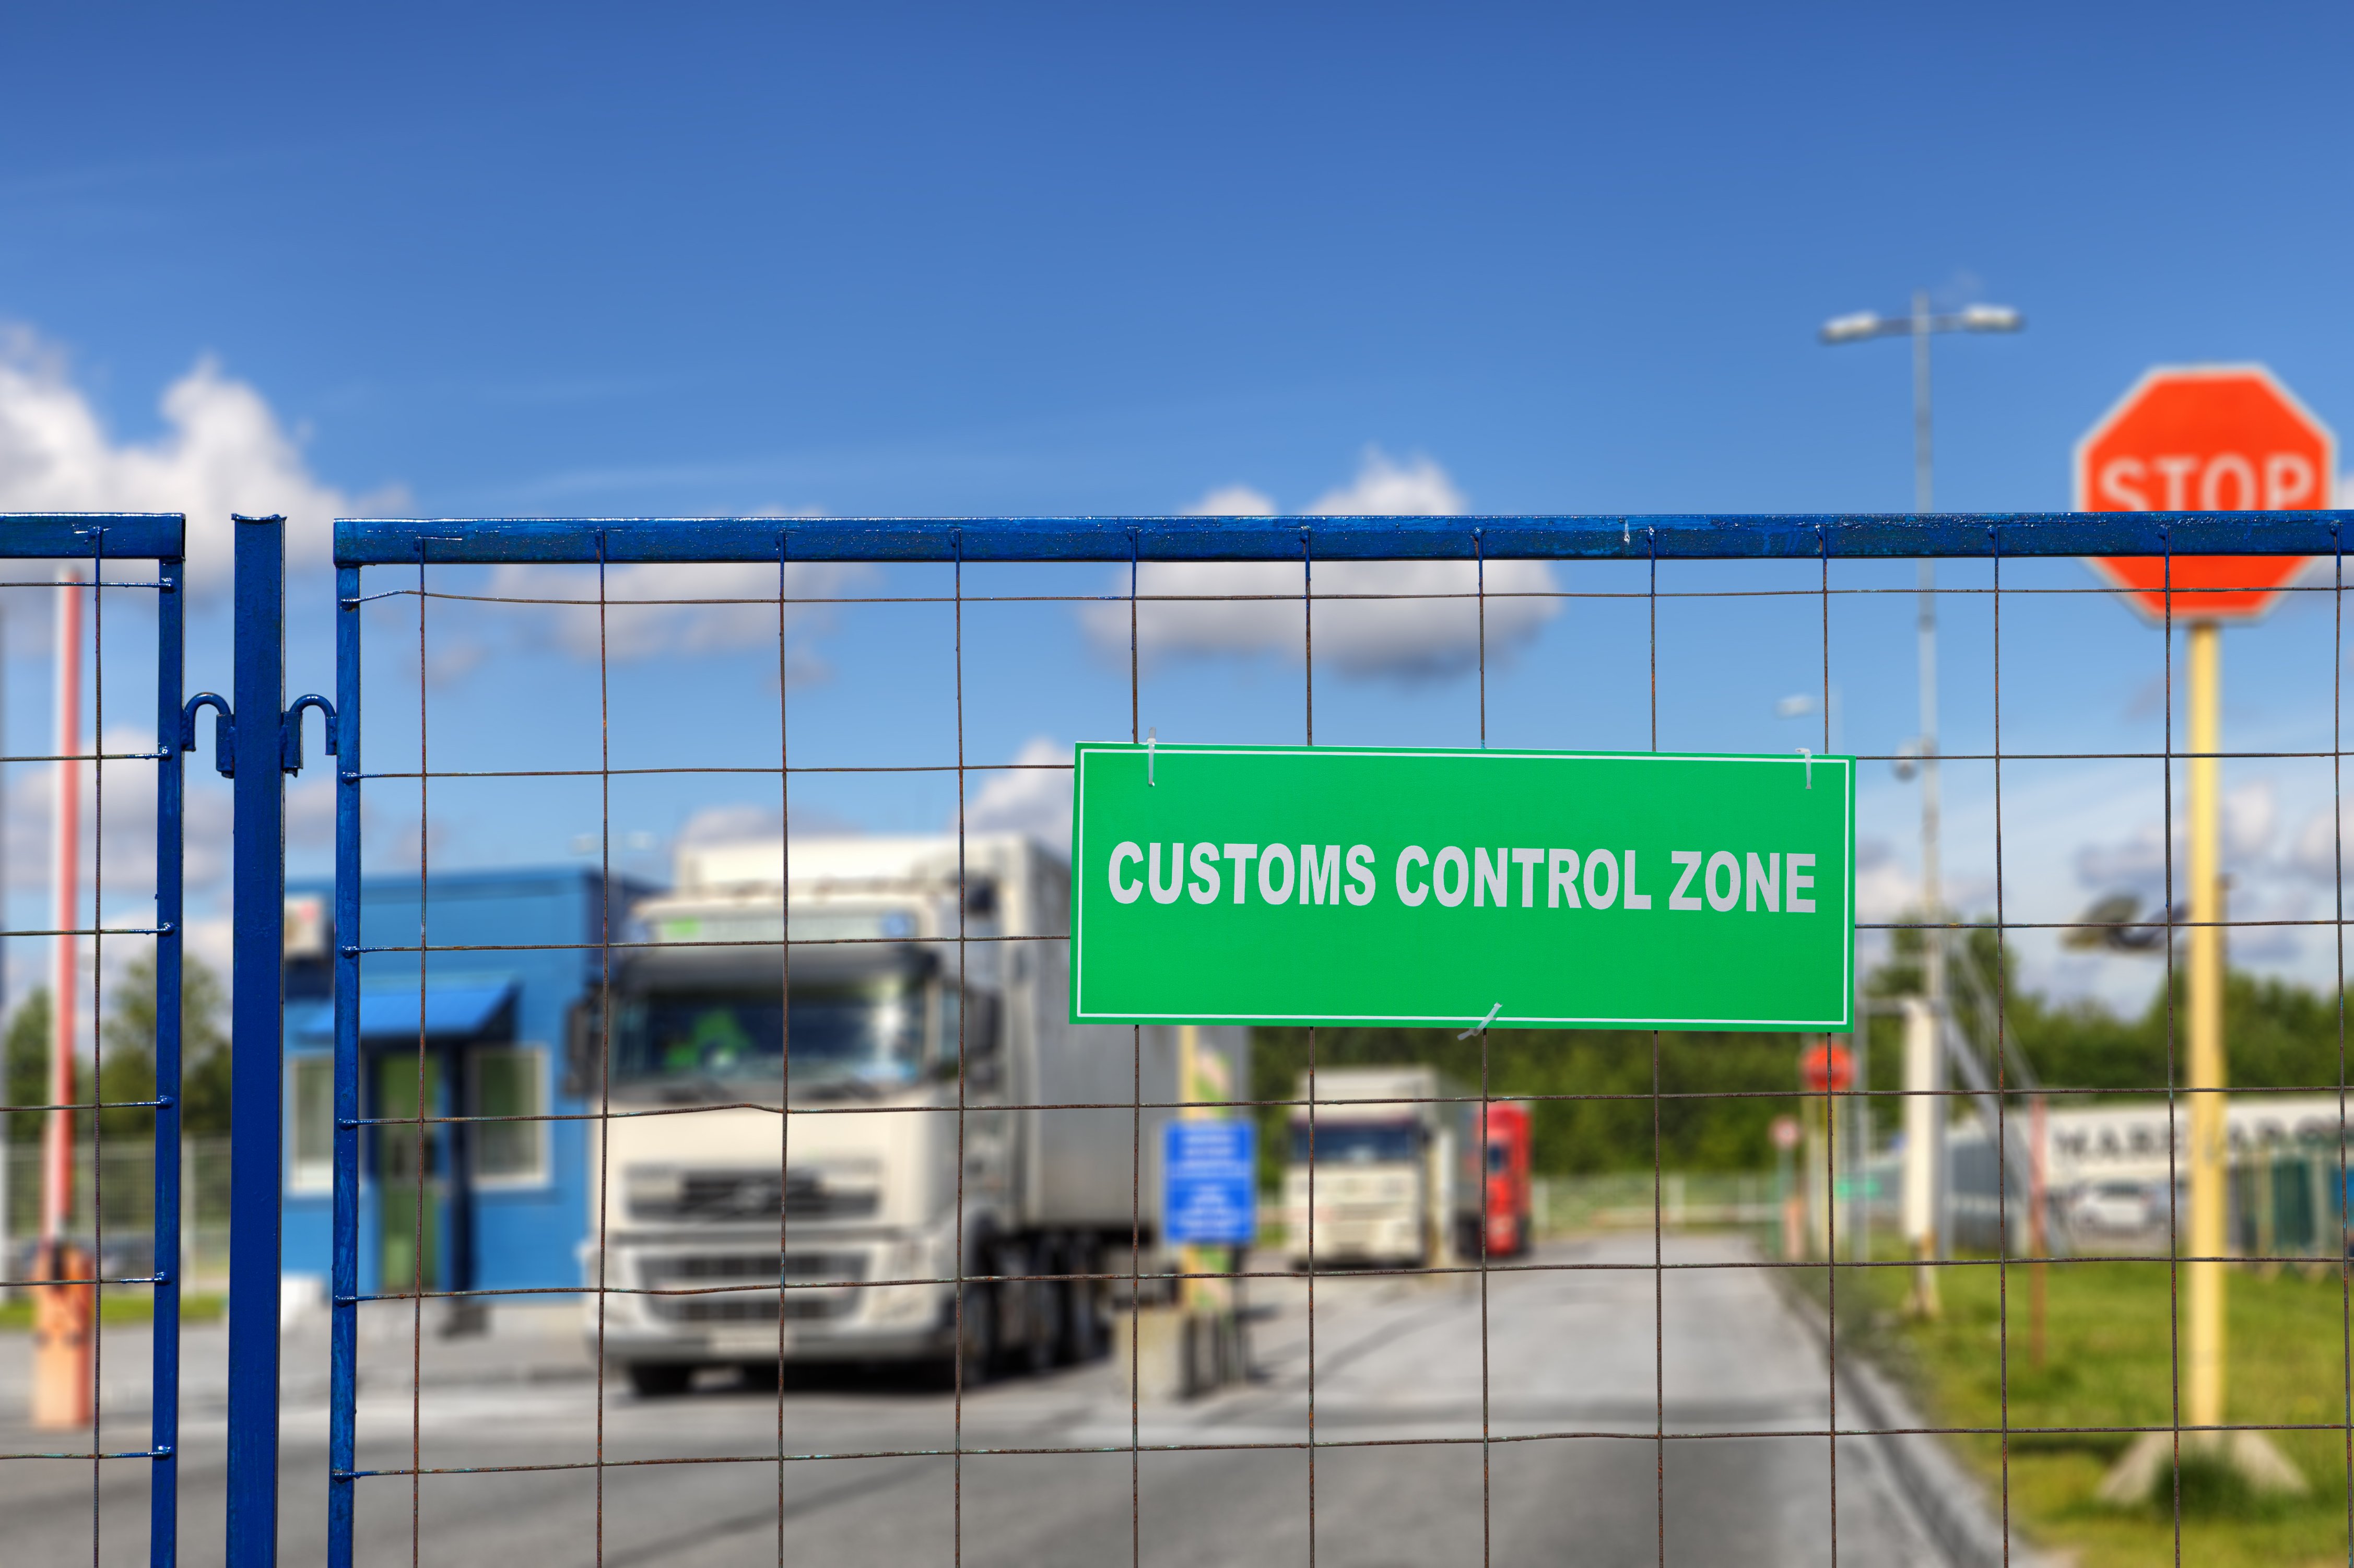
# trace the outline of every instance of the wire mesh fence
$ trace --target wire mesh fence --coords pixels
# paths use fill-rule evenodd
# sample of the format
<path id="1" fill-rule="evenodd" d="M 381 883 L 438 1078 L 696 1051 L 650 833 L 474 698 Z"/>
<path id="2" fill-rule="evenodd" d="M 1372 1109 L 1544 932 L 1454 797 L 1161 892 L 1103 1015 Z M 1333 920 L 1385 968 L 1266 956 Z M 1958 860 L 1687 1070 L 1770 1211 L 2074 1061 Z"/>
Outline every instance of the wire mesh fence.
<path id="1" fill-rule="evenodd" d="M 48 888 L 47 907 L 12 900 L 0 947 L 10 963 L 36 965 L 44 981 L 11 1022 L 1 1110 L 15 1136 L 38 1141 L 36 1161 L 13 1146 L 0 1160 L 11 1245 L 0 1253 L 0 1289 L 26 1308 L 30 1330 L 21 1358 L 12 1356 L 0 1470 L 13 1519 L 69 1521 L 48 1534 L 101 1561 L 177 1561 L 178 1331 L 181 1297 L 181 1069 L 183 520 L 175 515 L 83 515 L 0 518 L 0 652 L 48 641 L 54 683 L 44 742 L 24 744 L 34 726 L 15 725 L 0 767 L 12 826 L 39 820 L 39 831 L 10 833 L 11 874 L 0 885 Z M 144 974 L 148 1000 L 127 1015 L 118 984 L 133 969 Z M 130 1320 L 111 1329 L 101 1295 L 132 1303 Z"/>
<path id="2" fill-rule="evenodd" d="M 594 1562 L 872 1559 L 1537 1557 L 1574 1535 L 1628 1561 L 2020 1556 L 2138 1436 L 2162 1438 L 2168 1465 L 2114 1510 L 2116 1539 L 2197 1553 L 2224 1538 L 2354 1540 L 2346 1287 L 2337 519 L 1151 519 L 1074 521 L 340 524 L 338 868 L 289 1021 L 289 1251 L 333 1269 L 330 1562 L 485 1560 L 523 1531 Z M 1858 1080 L 1807 1092 L 1798 1036 L 1073 1026 L 1066 1022 L 1068 739 L 1846 753 L 1877 772 L 1861 808 Z M 2134 627 L 2069 556 L 2253 549 L 2325 556 L 2249 650 L 2248 741 L 2215 749 L 2243 780 L 2229 918 L 2197 920 L 2183 905 L 2179 629 Z M 2253 1133 L 2229 1258 L 2248 1321 L 2227 1419 L 2190 1419 L 2182 1306 L 2198 1264 L 2182 1216 L 2186 941 L 2228 927 L 2246 979 L 2228 1001 L 2235 1036 L 2264 1041 L 2241 1101 L 2322 1107 L 2294 1197 Z M 1257 1124 L 1266 1230 L 1254 1248 L 1179 1248 L 1161 1234 L 1162 1124 L 1204 1116 Z M 2296 1471 L 2305 1501 L 2250 1522 L 2201 1511 L 2207 1436 L 2262 1433 Z M 484 1378 L 578 1335 L 582 1386 L 544 1404 L 472 1403 Z M 1954 1143 L 1925 1226 L 1898 1200 L 1913 1103 Z M 1942 636 L 1943 733 L 1910 705 L 1922 627 Z M 2099 1118 L 2155 1108 L 2159 1132 L 2103 1166 Z M 1958 1082 L 1921 1088 L 1903 1066 L 1911 1028 Z M 1447 1120 L 1469 1116 L 1469 1173 L 1431 1155 Z M 1951 1444 L 1983 1490 L 1914 1454 L 1929 1437 Z M 1404 1066 L 1425 1076 L 1369 1095 L 1348 1076 Z M 1922 778 L 1944 789 L 1919 852 Z M 1924 1410 L 1871 1369 L 1896 1361 Z"/>

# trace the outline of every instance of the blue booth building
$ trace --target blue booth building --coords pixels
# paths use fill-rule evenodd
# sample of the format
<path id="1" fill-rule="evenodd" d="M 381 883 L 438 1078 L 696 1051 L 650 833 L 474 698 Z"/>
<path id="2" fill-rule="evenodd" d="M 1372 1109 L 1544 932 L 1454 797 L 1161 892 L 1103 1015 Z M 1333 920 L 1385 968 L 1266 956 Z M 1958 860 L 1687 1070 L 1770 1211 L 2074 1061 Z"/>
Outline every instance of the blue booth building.
<path id="1" fill-rule="evenodd" d="M 626 940 L 630 909 L 653 888 L 615 877 L 608 927 L 604 878 L 597 870 L 567 867 L 433 874 L 423 906 L 419 878 L 372 878 L 362 885 L 361 947 L 433 947 L 433 953 L 371 952 L 363 957 L 359 1002 L 363 1116 L 518 1118 L 578 1117 L 599 1103 L 587 1022 L 601 980 L 600 940 Z M 575 1119 L 499 1119 L 366 1128 L 361 1145 L 359 1290 L 366 1295 L 561 1287 L 581 1283 L 581 1247 L 593 1233 L 592 1122 Z M 331 1267 L 334 905 L 331 886 L 292 885 L 288 895 L 283 1269 L 323 1281 Z"/>

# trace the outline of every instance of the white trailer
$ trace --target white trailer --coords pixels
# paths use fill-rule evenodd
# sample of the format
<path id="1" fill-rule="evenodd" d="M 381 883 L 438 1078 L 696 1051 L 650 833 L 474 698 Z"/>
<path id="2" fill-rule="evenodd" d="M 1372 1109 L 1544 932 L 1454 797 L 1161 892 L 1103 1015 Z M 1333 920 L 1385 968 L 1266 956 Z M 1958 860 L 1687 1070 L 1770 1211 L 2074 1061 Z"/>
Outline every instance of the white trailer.
<path id="1" fill-rule="evenodd" d="M 1167 1274 L 1173 1266 L 1156 1240 L 1161 1126 L 1181 1096 L 1175 1029 L 1076 1027 L 1068 1022 L 1069 872 L 1060 857 L 1018 836 L 968 837 L 960 884 L 956 838 L 796 838 L 774 840 L 682 849 L 676 887 L 636 910 L 652 941 L 617 963 L 610 1030 L 588 1018 L 578 1033 L 592 1084 L 605 1043 L 614 1110 L 688 1112 L 618 1117 L 600 1124 L 605 1277 L 602 1351 L 644 1394 L 683 1390 L 698 1366 L 736 1364 L 758 1373 L 782 1361 L 964 1361 L 965 1375 L 1088 1358 L 1103 1344 L 1107 1282 L 1033 1276 Z M 1247 1033 L 1205 1028 L 1198 1044 L 1212 1080 L 1247 1084 Z"/>

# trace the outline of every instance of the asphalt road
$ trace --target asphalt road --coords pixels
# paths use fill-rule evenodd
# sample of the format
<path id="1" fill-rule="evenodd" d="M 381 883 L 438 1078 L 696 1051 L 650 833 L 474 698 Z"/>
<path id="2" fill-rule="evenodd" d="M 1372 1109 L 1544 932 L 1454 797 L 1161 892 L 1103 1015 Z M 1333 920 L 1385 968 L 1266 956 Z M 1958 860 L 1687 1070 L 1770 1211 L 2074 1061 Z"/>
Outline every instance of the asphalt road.
<path id="1" fill-rule="evenodd" d="M 1735 1270 L 1669 1271 L 1659 1300 L 1648 1267 L 1492 1276 L 1485 1302 L 1486 1445 L 1482 1436 L 1482 1301 L 1476 1283 L 1323 1275 L 1314 1281 L 1314 1425 L 1322 1447 L 1152 1452 L 1157 1446 L 1301 1444 L 1310 1433 L 1307 1281 L 1258 1282 L 1254 1384 L 1188 1404 L 1131 1410 L 1108 1364 L 989 1385 L 956 1402 L 914 1383 L 880 1389 L 841 1380 L 770 1394 L 720 1388 L 652 1402 L 607 1391 L 599 1470 L 597 1390 L 576 1352 L 482 1350 L 464 1381 L 425 1379 L 413 1438 L 425 1467 L 591 1466 L 364 1480 L 360 1493 L 361 1562 L 457 1568 L 702 1568 L 780 1562 L 854 1565 L 1304 1564 L 1317 1563 L 1359 1568 L 1442 1563 L 1652 1564 L 1664 1561 L 1712 1565 L 1829 1563 L 1833 1458 L 1825 1426 L 1829 1390 L 1820 1354 L 1757 1273 Z M 0 1565 L 145 1562 L 145 1481 L 137 1460 L 103 1466 L 95 1510 L 88 1462 L 0 1463 Z M 1840 1558 L 1859 1565 L 1936 1563 L 1866 1439 L 1840 1439 L 1836 1461 Z M 307 1565 L 324 1560 L 324 1414 L 304 1343 L 290 1359 L 281 1561 Z M 184 1563 L 219 1563 L 222 1430 L 217 1405 L 197 1395 L 184 1432 Z M 367 1349 L 360 1417 L 366 1465 L 408 1466 L 413 1439 L 403 1340 L 385 1337 Z M 1549 1247 L 1537 1261 L 1649 1265 L 1648 1236 Z M 1724 1241 L 1670 1237 L 1670 1262 L 1730 1261 L 1742 1255 Z M 964 1448 L 1100 1448 L 1102 1453 L 953 1455 Z M 0 1420 L 0 1443 L 19 1453 L 34 1439 Z M 1666 1428 L 1694 1436 L 1653 1441 L 1662 1383 Z M 115 1441 L 138 1443 L 144 1424 L 126 1418 Z M 0 1398 L 23 1408 L 0 1371 Z"/>

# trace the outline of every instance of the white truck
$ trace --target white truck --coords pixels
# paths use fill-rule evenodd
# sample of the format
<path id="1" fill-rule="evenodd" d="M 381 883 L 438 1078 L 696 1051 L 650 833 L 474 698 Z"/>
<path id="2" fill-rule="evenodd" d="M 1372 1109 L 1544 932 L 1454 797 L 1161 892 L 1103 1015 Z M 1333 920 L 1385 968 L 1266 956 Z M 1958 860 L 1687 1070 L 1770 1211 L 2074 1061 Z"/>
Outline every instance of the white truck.
<path id="1" fill-rule="evenodd" d="M 1076 1027 L 1068 1022 L 1069 872 L 1061 858 L 1019 836 L 973 836 L 963 843 L 962 920 L 955 837 L 795 838 L 790 850 L 779 839 L 682 848 L 675 887 L 634 911 L 650 940 L 616 964 L 610 1032 L 590 1017 L 578 1032 L 591 1059 L 609 1032 L 612 1109 L 688 1114 L 619 1116 L 599 1124 L 607 1296 L 588 1298 L 589 1334 L 642 1394 L 682 1392 L 699 1367 L 734 1365 L 762 1378 L 783 1361 L 932 1362 L 976 1380 L 1006 1366 L 1039 1367 L 1092 1357 L 1102 1344 L 1108 1281 L 1034 1276 L 1167 1274 L 1174 1265 L 1156 1242 L 1161 1126 L 1180 1097 L 1176 1030 Z M 1201 1030 L 1196 1053 L 1214 1082 L 1247 1084 L 1246 1032 Z"/>
<path id="2" fill-rule="evenodd" d="M 1426 1266 L 1445 1261 L 1457 1241 L 1468 1204 L 1476 1241 L 1479 1191 L 1477 1166 L 1467 1178 L 1457 1168 L 1478 1142 L 1476 1103 L 1441 1102 L 1453 1092 L 1432 1067 L 1322 1068 L 1311 1077 L 1303 1072 L 1288 1117 L 1290 1147 L 1284 1188 L 1287 1246 L 1293 1268 L 1356 1266 Z"/>

